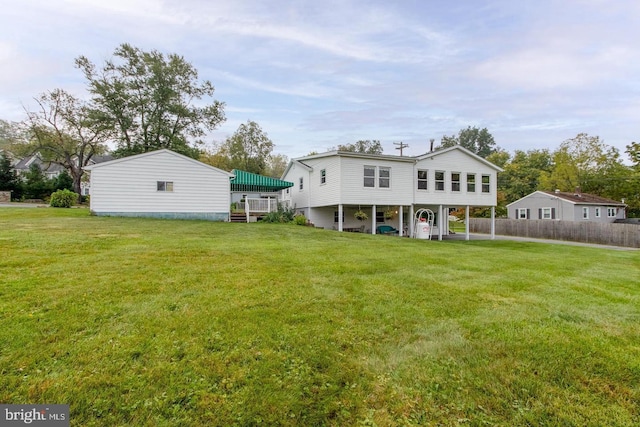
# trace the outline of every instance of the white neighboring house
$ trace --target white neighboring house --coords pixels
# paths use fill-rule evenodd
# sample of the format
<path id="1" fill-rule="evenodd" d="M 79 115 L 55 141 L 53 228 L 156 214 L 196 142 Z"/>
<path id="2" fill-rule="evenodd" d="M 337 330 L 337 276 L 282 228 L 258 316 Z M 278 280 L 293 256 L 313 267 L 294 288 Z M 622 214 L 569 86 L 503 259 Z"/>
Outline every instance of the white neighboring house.
<path id="1" fill-rule="evenodd" d="M 92 212 L 98 215 L 195 219 L 203 219 L 217 221 L 228 221 L 230 213 L 230 179 L 232 174 L 167 149 L 150 152 L 96 164 L 85 167 L 90 173 L 90 207 Z"/>
<path id="2" fill-rule="evenodd" d="M 626 217 L 626 207 L 624 203 L 577 191 L 573 193 L 557 191 L 552 192 L 548 191 L 536 191 L 507 205 L 509 219 L 584 221 L 610 223 Z"/>
<path id="3" fill-rule="evenodd" d="M 283 190 L 283 198 L 317 226 L 341 231 L 358 230 L 375 234 L 383 224 L 396 228 L 400 235 L 414 233 L 414 214 L 421 208 L 429 208 L 436 213 L 435 229 L 439 239 L 448 232 L 448 214 L 450 208 L 464 208 L 475 207 L 490 207 L 494 219 L 497 202 L 497 173 L 503 170 L 459 145 L 413 157 L 385 155 L 373 155 L 349 152 L 335 151 L 303 157 L 291 160 L 281 179 L 295 183 L 293 187 Z M 353 216 L 358 209 L 368 214 L 368 220 L 360 221 Z M 384 213 L 391 213 L 394 218 L 387 218 Z"/>

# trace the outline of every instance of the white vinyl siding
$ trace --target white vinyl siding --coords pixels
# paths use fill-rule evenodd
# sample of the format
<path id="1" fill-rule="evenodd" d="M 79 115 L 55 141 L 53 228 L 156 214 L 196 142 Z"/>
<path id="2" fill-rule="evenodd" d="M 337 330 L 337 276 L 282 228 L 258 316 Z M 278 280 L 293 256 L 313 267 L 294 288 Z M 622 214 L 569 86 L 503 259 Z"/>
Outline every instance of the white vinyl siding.
<path id="1" fill-rule="evenodd" d="M 230 174 L 167 150 L 163 150 L 94 165 L 89 169 L 91 182 L 90 193 L 92 210 L 97 213 L 179 213 L 183 212 L 196 213 L 212 213 L 229 212 L 230 200 Z M 164 191 L 159 188 L 159 182 L 163 183 Z"/>

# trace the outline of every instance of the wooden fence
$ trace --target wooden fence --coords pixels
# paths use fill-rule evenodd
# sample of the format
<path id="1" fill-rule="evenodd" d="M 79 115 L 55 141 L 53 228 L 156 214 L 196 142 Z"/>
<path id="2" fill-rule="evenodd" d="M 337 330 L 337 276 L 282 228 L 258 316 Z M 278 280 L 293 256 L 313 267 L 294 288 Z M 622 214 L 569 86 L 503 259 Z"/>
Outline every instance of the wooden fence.
<path id="1" fill-rule="evenodd" d="M 632 224 L 586 222 L 576 221 L 532 220 L 496 219 L 495 230 L 496 235 L 503 235 L 569 241 L 618 246 L 640 248 L 640 225 Z M 491 220 L 482 218 L 470 218 L 469 228 L 471 233 L 491 233 Z"/>

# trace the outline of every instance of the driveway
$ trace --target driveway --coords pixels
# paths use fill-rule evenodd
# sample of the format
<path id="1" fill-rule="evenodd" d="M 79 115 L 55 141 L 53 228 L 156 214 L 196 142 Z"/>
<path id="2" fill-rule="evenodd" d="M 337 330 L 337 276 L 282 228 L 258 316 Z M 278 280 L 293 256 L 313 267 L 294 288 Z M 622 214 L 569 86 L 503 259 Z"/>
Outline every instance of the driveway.
<path id="1" fill-rule="evenodd" d="M 33 208 L 44 207 L 48 207 L 48 205 L 44 204 L 34 203 L 30 203 L 6 202 L 2 202 L 4 203 L 0 203 L 0 208 L 12 207 L 23 208 Z"/>

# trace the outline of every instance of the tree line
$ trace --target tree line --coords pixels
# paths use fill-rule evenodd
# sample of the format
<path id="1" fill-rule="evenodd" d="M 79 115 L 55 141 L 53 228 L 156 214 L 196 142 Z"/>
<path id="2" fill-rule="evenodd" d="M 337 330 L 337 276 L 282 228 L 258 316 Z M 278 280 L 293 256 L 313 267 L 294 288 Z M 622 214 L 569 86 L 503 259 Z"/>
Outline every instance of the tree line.
<path id="1" fill-rule="evenodd" d="M 200 79 L 194 66 L 177 54 L 164 54 L 155 50 L 144 51 L 126 43 L 116 48 L 111 58 L 98 67 L 85 56 L 76 57 L 75 66 L 85 76 L 87 96 L 80 99 L 59 87 L 35 97 L 36 109 L 26 111 L 26 119 L 21 123 L 12 123 L 0 120 L 0 150 L 8 150 L 19 156 L 38 153 L 42 161 L 58 164 L 66 170 L 71 180 L 71 188 L 79 195 L 86 166 L 97 156 L 106 153 L 110 144 L 115 147 L 111 154 L 117 158 L 167 148 L 226 170 L 238 169 L 280 178 L 288 162 L 287 156 L 271 154 L 275 145 L 258 123 L 249 119 L 224 141 L 211 147 L 205 146 L 203 138 L 225 121 L 224 103 L 213 98 L 215 90 L 211 81 Z M 539 149 L 510 153 L 498 147 L 488 129 L 469 126 L 452 135 L 444 135 L 434 150 L 459 144 L 504 169 L 498 178 L 499 213 L 504 212 L 505 205 L 536 190 L 574 191 L 578 187 L 583 191 L 627 203 L 629 216 L 640 216 L 640 143 L 632 142 L 625 148 L 631 165 L 625 164 L 618 150 L 605 144 L 599 137 L 580 133 L 574 138 L 562 142 L 557 150 Z M 376 154 L 383 152 L 380 140 L 360 140 L 332 148 L 337 150 Z M 5 171 L 6 178 L 0 174 L 0 190 L 13 184 L 8 181 L 11 173 Z"/>
<path id="2" fill-rule="evenodd" d="M 42 161 L 58 164 L 67 171 L 72 180 L 72 188 L 79 196 L 85 168 L 95 156 L 107 153 L 110 144 L 116 147 L 110 154 L 116 158 L 128 156 L 166 148 L 228 170 L 236 168 L 255 173 L 277 175 L 288 161 L 285 155 L 272 155 L 274 144 L 256 122 L 250 120 L 240 125 L 237 131 L 225 141 L 211 149 L 206 149 L 203 138 L 225 121 L 224 103 L 213 98 L 215 88 L 209 80 L 200 80 L 195 67 L 177 54 L 164 54 L 155 50 L 145 51 L 127 44 L 123 44 L 115 49 L 112 57 L 99 67 L 83 55 L 75 59 L 75 67 L 81 71 L 86 81 L 87 96 L 80 98 L 58 87 L 34 98 L 36 109 L 26 110 L 26 118 L 21 124 L 0 121 L 0 148 L 20 156 L 37 153 Z"/>

